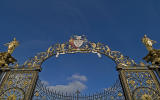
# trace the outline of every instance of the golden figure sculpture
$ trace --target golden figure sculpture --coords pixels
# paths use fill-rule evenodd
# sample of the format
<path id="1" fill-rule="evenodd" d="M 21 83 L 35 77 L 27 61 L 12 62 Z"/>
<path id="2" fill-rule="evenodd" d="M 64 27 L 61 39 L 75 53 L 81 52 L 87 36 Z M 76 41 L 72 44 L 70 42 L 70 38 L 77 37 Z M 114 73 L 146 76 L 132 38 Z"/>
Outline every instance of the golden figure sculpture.
<path id="1" fill-rule="evenodd" d="M 145 35 L 144 36 L 142 39 L 143 44 L 144 44 L 149 52 L 147 56 L 143 58 L 145 61 L 153 63 L 151 64 L 153 65 L 158 65 L 159 67 L 160 63 L 160 49 L 155 49 L 151 46 L 155 43 L 157 42 L 153 40 L 152 40 Z"/>
<path id="2" fill-rule="evenodd" d="M 14 40 L 9 43 L 3 44 L 6 46 L 8 46 L 8 50 L 5 52 L 0 52 L 0 67 L 2 67 L 6 66 L 7 67 L 11 62 L 12 64 L 17 61 L 16 59 L 11 56 L 11 55 L 16 47 L 19 45 L 19 42 L 15 40 L 17 39 L 15 37 Z"/>

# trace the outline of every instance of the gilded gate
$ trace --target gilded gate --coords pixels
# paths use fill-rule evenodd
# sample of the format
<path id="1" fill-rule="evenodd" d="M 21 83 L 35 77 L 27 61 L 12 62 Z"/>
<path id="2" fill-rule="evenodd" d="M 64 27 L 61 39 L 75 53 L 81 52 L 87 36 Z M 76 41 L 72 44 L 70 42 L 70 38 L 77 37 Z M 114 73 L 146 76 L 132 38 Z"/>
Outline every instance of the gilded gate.
<path id="1" fill-rule="evenodd" d="M 118 51 L 112 51 L 109 46 L 98 42 L 98 43 L 88 41 L 85 36 L 79 36 L 75 35 L 70 38 L 68 42 L 63 43 L 54 45 L 49 47 L 45 52 L 41 52 L 32 58 L 31 58 L 21 65 L 15 62 L 16 60 L 11 55 L 14 50 L 17 45 L 18 47 L 18 42 L 16 39 L 8 44 L 8 51 L 6 52 L 0 53 L 0 65 L 1 63 L 0 72 L 0 99 L 3 100 L 32 100 L 30 99 L 37 100 L 125 100 L 123 99 L 130 100 L 160 100 L 160 86 L 159 82 L 160 74 L 159 68 L 160 62 L 160 50 L 153 49 L 152 45 L 156 41 L 151 40 L 145 35 L 142 41 L 145 45 L 149 53 L 144 59 L 145 60 L 153 64 L 146 63 L 148 64 L 142 63 L 138 64 L 128 57 L 124 55 Z M 94 94 L 90 95 L 83 95 L 78 91 L 73 94 L 62 93 L 49 89 L 39 80 L 38 73 L 42 70 L 41 65 L 49 58 L 54 56 L 56 57 L 60 56 L 64 54 L 74 54 L 76 53 L 92 53 L 96 54 L 100 57 L 103 55 L 108 57 L 113 60 L 117 64 L 116 69 L 119 73 L 119 79 L 114 85 L 99 93 Z M 14 63 L 12 66 L 10 63 Z"/>

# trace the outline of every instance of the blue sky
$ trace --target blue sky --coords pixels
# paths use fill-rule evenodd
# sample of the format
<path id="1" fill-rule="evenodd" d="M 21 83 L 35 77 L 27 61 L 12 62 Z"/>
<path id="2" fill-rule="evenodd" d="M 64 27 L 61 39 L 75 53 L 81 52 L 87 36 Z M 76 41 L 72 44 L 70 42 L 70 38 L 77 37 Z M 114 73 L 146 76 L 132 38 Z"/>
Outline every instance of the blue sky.
<path id="1" fill-rule="evenodd" d="M 88 40 L 95 42 L 100 42 L 106 44 L 113 50 L 117 50 L 133 59 L 138 63 L 147 54 L 147 50 L 141 42 L 141 38 L 146 34 L 152 39 L 158 42 L 154 47 L 159 48 L 160 43 L 159 39 L 160 35 L 160 0 L 0 0 L 0 45 L 1 51 L 5 51 L 6 49 L 3 44 L 10 41 L 15 37 L 20 41 L 20 46 L 16 48 L 16 49 L 13 55 L 21 64 L 30 57 L 32 57 L 37 53 L 45 50 L 51 45 L 58 43 L 62 43 L 69 40 L 70 36 L 74 34 L 81 35 L 83 34 L 86 35 Z M 74 55 L 62 55 L 58 58 L 53 57 L 48 60 L 42 65 L 43 69 L 40 75 L 40 79 L 46 82 L 52 87 L 56 86 L 66 87 L 71 85 L 76 86 L 82 86 L 84 92 L 93 91 L 98 91 L 104 88 L 108 87 L 114 83 L 116 79 L 118 74 L 116 71 L 114 62 L 110 59 L 106 57 L 99 58 L 94 54 L 78 54 Z M 82 80 L 85 76 L 86 80 Z"/>

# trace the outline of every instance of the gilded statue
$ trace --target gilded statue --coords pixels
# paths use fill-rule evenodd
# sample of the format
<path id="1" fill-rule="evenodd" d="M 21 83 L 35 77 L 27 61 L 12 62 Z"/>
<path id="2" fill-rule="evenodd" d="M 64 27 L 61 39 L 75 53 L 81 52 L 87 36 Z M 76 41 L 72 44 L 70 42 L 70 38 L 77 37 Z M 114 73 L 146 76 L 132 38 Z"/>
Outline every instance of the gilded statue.
<path id="1" fill-rule="evenodd" d="M 15 37 L 14 40 L 8 43 L 4 44 L 4 45 L 8 47 L 8 50 L 5 52 L 0 52 L 0 67 L 7 67 L 10 63 L 14 64 L 17 60 L 13 57 L 11 55 L 15 49 L 19 44 L 19 43 L 16 39 Z"/>
<path id="2" fill-rule="evenodd" d="M 155 49 L 151 46 L 157 42 L 153 40 L 151 40 L 151 39 L 146 36 L 148 35 L 144 35 L 144 37 L 142 39 L 143 44 L 144 44 L 149 52 L 150 53 L 146 54 L 148 55 L 143 58 L 146 62 L 151 62 L 153 66 L 154 65 L 158 65 L 159 67 L 160 63 L 160 49 Z"/>

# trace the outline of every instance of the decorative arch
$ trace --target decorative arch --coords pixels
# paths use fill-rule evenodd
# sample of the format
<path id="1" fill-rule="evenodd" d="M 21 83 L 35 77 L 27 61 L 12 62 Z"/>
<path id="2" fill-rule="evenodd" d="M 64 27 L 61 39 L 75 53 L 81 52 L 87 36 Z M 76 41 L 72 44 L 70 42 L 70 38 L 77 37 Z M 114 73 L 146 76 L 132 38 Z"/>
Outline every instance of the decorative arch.
<path id="1" fill-rule="evenodd" d="M 108 45 L 103 44 L 99 42 L 95 43 L 95 42 L 88 41 L 86 37 L 84 36 L 79 36 L 75 35 L 71 37 L 70 40 L 64 43 L 58 43 L 49 47 L 45 52 L 41 52 L 37 54 L 37 55 L 32 58 L 31 58 L 24 63 L 23 66 L 30 66 L 32 67 L 41 66 L 43 62 L 47 60 L 49 58 L 53 56 L 59 57 L 57 56 L 65 54 L 83 53 L 92 53 L 97 54 L 100 58 L 102 54 L 108 57 L 114 61 L 119 68 L 123 66 L 123 67 L 132 66 L 136 65 L 135 61 L 124 55 L 118 51 L 112 51 L 109 47 Z"/>
<path id="2" fill-rule="evenodd" d="M 49 47 L 45 52 L 41 52 L 39 53 L 35 56 L 26 61 L 23 65 L 18 65 L 18 63 L 13 64 L 15 65 L 10 66 L 6 65 L 2 67 L 3 63 L 7 61 L 6 59 L 1 59 L 4 58 L 1 52 L 1 56 L 2 55 L 0 60 L 3 62 L 0 68 L 0 99 L 3 99 L 4 97 L 8 99 L 13 98 L 17 95 L 3 95 L 4 93 L 8 93 L 8 91 L 17 91 L 13 94 L 22 94 L 17 96 L 17 97 L 21 98 L 25 97 L 25 99 L 23 100 L 41 100 L 44 96 L 44 98 L 48 98 L 47 100 L 83 100 L 107 100 L 105 99 L 121 100 L 125 98 L 125 100 L 138 100 L 144 98 L 146 98 L 158 100 L 160 99 L 160 85 L 159 87 L 160 81 L 157 79 L 160 77 L 159 70 L 159 64 L 155 63 L 155 62 L 159 61 L 159 51 L 152 48 L 153 41 L 148 38 L 145 35 L 142 41 L 146 46 L 147 47 L 149 47 L 149 54 L 144 58 L 147 62 L 148 61 L 152 62 L 152 65 L 143 63 L 137 64 L 133 60 L 119 52 L 120 51 L 112 51 L 109 47 L 108 45 L 103 44 L 99 42 L 95 43 L 95 42 L 88 41 L 86 37 L 85 36 L 81 36 L 73 35 L 67 42 L 63 43 L 58 43 Z M 67 54 L 73 54 L 75 53 L 92 53 L 96 54 L 100 57 L 102 56 L 100 55 L 105 55 L 111 59 L 116 63 L 118 72 L 119 72 L 119 79 L 120 81 L 112 86 L 112 87 L 101 93 L 95 94 L 88 96 L 79 95 L 79 93 L 73 95 L 63 94 L 58 93 L 55 91 L 51 91 L 44 86 L 38 79 L 38 75 L 41 70 L 41 66 L 43 63 L 45 61 L 51 57 L 55 56 L 56 58 L 60 55 Z M 17 43 L 15 39 L 13 43 L 19 44 Z M 117 91 L 119 92 L 114 92 Z"/>

